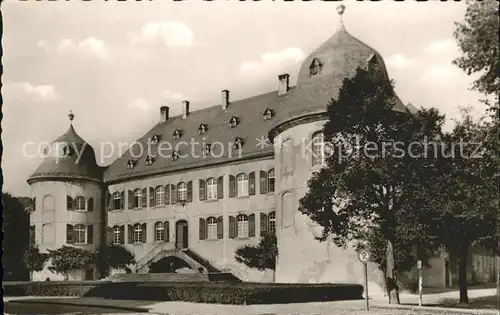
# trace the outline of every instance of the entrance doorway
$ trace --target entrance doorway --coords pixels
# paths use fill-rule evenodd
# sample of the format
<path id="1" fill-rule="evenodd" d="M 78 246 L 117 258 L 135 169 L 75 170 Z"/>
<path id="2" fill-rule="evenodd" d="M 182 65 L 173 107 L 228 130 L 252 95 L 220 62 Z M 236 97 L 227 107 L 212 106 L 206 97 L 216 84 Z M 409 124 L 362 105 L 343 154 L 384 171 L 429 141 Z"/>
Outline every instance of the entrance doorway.
<path id="1" fill-rule="evenodd" d="M 85 270 L 85 280 L 93 280 L 94 276 L 93 278 L 94 274 L 93 269 L 88 268 L 86 269 Z"/>
<path id="2" fill-rule="evenodd" d="M 177 249 L 181 249 L 188 248 L 188 224 L 186 220 L 180 220 L 176 222 L 176 247 Z"/>

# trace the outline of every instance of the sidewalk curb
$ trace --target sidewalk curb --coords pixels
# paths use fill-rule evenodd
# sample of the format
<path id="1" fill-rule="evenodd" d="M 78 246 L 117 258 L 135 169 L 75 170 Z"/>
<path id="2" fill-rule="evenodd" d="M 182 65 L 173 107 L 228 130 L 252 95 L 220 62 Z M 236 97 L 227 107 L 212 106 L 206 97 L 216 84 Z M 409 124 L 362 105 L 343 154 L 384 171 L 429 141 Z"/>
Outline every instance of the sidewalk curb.
<path id="1" fill-rule="evenodd" d="M 38 304 L 51 304 L 68 306 L 72 306 L 79 307 L 77 306 L 90 307 L 96 307 L 105 309 L 109 309 L 129 311 L 134 312 L 147 313 L 151 311 L 151 309 L 144 307 L 136 307 L 118 306 L 104 305 L 88 303 L 81 303 L 77 304 L 60 301 L 54 301 L 34 300 L 12 300 L 11 303 Z"/>
<path id="2" fill-rule="evenodd" d="M 439 307 L 423 306 L 401 305 L 392 305 L 388 304 L 386 305 L 380 304 L 382 305 L 373 305 L 372 308 L 383 309 L 393 309 L 406 310 L 417 313 L 418 311 L 423 312 L 438 312 L 446 314 L 454 314 L 475 315 L 500 315 L 500 310 L 478 309 L 467 309 L 449 308 Z"/>

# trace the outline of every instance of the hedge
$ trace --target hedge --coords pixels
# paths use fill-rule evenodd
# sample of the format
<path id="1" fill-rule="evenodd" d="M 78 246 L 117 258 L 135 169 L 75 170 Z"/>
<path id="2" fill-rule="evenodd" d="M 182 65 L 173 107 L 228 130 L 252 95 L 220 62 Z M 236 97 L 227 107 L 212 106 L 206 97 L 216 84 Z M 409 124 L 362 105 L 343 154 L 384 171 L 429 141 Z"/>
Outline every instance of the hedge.
<path id="1" fill-rule="evenodd" d="M 74 284 L 70 282 L 62 284 L 35 283 L 18 285 L 6 285 L 4 295 L 66 296 L 78 296 L 116 299 L 158 301 L 180 301 L 202 303 L 233 304 L 262 304 L 303 302 L 362 299 L 363 286 L 355 284 L 293 284 L 239 283 L 211 282 L 183 283 L 143 283 L 133 282 L 111 283 L 80 283 Z"/>

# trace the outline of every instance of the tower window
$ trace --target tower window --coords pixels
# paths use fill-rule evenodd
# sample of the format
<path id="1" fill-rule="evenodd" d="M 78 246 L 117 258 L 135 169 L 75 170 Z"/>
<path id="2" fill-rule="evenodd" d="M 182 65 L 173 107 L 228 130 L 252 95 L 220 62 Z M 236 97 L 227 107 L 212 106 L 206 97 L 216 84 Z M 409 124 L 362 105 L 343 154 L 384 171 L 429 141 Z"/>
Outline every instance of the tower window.
<path id="1" fill-rule="evenodd" d="M 205 134 L 207 130 L 207 125 L 205 124 L 200 124 L 199 128 L 198 129 L 198 133 L 201 134 Z"/>
<path id="2" fill-rule="evenodd" d="M 320 166 L 324 165 L 325 161 L 325 153 L 324 155 L 325 148 L 324 137 L 322 132 L 318 132 L 313 135 L 312 140 L 312 166 Z"/>
<path id="3" fill-rule="evenodd" d="M 136 163 L 135 162 L 134 160 L 130 159 L 129 159 L 127 163 L 127 168 L 130 169 L 134 167 Z"/>
<path id="4" fill-rule="evenodd" d="M 243 143 L 243 142 L 242 138 L 238 137 L 236 137 L 233 143 L 233 149 L 240 149 L 242 147 Z"/>
<path id="5" fill-rule="evenodd" d="M 231 117 L 231 118 L 229 122 L 229 126 L 232 128 L 236 127 L 238 125 L 239 121 L 240 120 L 236 117 L 235 116 Z"/>
<path id="6" fill-rule="evenodd" d="M 264 120 L 270 120 L 274 115 L 274 111 L 271 109 L 266 109 L 263 114 L 264 118 Z"/>
<path id="7" fill-rule="evenodd" d="M 309 70 L 310 68 L 310 76 L 312 76 L 316 75 L 320 73 L 322 68 L 322 63 L 318 60 L 320 59 L 314 58 L 311 64 Z"/>
<path id="8" fill-rule="evenodd" d="M 175 140 L 176 140 L 180 138 L 181 136 L 181 131 L 178 129 L 176 129 L 173 134 L 174 141 Z"/>
<path id="9" fill-rule="evenodd" d="M 151 143 L 153 144 L 157 144 L 159 142 L 160 138 L 160 136 L 156 134 L 154 134 L 151 139 Z"/>

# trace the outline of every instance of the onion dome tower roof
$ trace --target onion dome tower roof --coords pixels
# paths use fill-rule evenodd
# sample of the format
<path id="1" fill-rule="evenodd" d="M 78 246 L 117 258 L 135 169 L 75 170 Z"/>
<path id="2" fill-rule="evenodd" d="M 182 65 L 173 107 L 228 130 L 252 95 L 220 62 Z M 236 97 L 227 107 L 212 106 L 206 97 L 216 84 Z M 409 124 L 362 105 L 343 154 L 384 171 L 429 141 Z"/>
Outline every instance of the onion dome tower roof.
<path id="1" fill-rule="evenodd" d="M 296 85 L 285 98 L 282 105 L 286 107 L 286 110 L 277 111 L 277 122 L 275 128 L 279 125 L 303 116 L 326 111 L 326 106 L 332 98 L 336 98 L 345 78 L 353 78 L 356 73 L 357 68 L 368 68 L 373 64 L 382 75 L 389 78 L 385 64 L 381 55 L 374 49 L 350 34 L 344 25 L 342 18 L 345 9 L 345 5 L 338 5 L 337 10 L 340 17 L 340 22 L 334 34 L 309 55 L 303 62 L 300 68 Z M 397 96 L 393 110 L 409 112 Z M 280 116 L 280 112 L 287 114 Z"/>
<path id="2" fill-rule="evenodd" d="M 46 149 L 44 160 L 32 175 L 27 180 L 29 184 L 36 181 L 49 180 L 68 180 L 72 179 L 87 180 L 101 182 L 102 178 L 103 168 L 97 165 L 95 157 L 94 149 L 77 134 L 72 124 L 74 118 L 74 114 L 70 112 L 68 116 L 70 120 L 70 126 L 66 133 L 65 133 L 52 142 L 50 147 Z"/>

